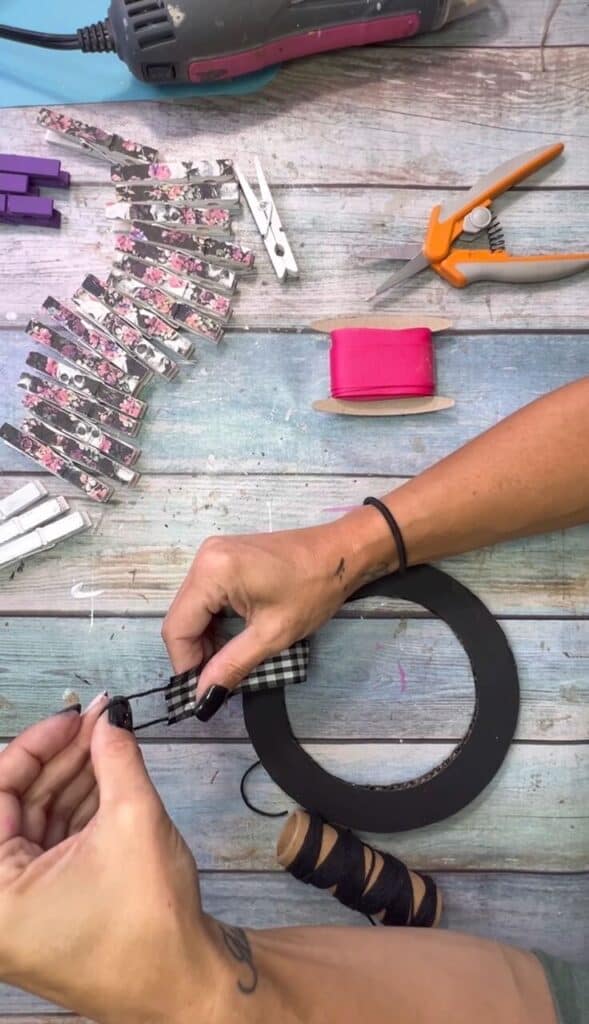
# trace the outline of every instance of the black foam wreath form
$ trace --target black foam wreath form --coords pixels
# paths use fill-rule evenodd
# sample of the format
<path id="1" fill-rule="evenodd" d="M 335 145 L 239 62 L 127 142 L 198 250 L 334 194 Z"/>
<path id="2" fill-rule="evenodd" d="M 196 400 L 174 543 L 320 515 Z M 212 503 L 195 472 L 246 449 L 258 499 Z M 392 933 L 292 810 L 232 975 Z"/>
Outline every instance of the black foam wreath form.
<path id="1" fill-rule="evenodd" d="M 404 576 L 390 575 L 362 588 L 352 595 L 348 603 L 370 597 L 386 597 L 406 600 L 424 607 L 449 625 L 469 658 L 475 685 L 475 708 L 468 731 L 448 758 L 426 774 L 406 782 L 389 785 L 362 785 L 345 781 L 326 771 L 302 748 L 293 733 L 287 711 L 284 690 L 243 694 L 244 718 L 251 741 L 264 768 L 283 791 L 305 809 L 321 815 L 326 821 L 361 831 L 393 833 L 426 826 L 454 815 L 479 795 L 497 773 L 513 739 L 519 711 L 519 688 L 517 667 L 503 630 L 483 603 L 467 588 L 444 572 L 429 565 L 409 569 Z"/>

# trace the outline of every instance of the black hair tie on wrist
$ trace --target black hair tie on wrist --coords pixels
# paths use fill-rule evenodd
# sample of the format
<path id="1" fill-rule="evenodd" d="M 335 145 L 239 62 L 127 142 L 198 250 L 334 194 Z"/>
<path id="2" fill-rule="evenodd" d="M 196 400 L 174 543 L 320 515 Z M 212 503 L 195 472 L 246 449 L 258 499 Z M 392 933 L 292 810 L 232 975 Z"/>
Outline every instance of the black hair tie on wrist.
<path id="1" fill-rule="evenodd" d="M 399 564 L 398 568 L 398 572 L 402 574 L 406 573 L 408 561 L 406 548 L 400 528 L 389 508 L 380 500 L 374 497 L 370 496 L 363 501 L 363 506 L 371 506 L 375 508 L 381 513 L 390 529 L 394 539 L 397 551 Z"/>

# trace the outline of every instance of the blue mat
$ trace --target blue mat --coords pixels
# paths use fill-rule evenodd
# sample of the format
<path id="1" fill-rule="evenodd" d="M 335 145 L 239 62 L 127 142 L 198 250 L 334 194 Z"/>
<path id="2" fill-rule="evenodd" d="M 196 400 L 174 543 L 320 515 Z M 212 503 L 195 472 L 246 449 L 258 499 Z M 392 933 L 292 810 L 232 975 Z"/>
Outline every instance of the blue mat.
<path id="1" fill-rule="evenodd" d="M 139 82 L 115 54 L 89 55 L 73 51 L 61 52 L 26 46 L 0 39 L 0 107 L 36 106 L 57 104 L 165 99 L 213 95 L 243 95 L 256 91 L 271 81 L 277 71 L 276 67 L 232 81 L 207 85 L 154 86 Z M 105 18 L 109 0 L 44 0 L 0 0 L 0 23 L 40 31 L 68 33 Z"/>

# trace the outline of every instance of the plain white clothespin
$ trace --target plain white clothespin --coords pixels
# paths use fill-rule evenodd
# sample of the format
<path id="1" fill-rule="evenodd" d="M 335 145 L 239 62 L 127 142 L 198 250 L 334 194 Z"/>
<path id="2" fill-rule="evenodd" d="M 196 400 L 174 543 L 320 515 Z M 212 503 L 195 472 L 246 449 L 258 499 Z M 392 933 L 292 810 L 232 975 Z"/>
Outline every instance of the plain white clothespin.
<path id="1" fill-rule="evenodd" d="M 0 523 L 11 517 L 19 514 L 37 502 L 48 494 L 47 490 L 42 483 L 35 481 L 31 481 L 12 493 L 0 500 Z"/>
<path id="2" fill-rule="evenodd" d="M 69 505 L 64 496 L 49 498 L 41 502 L 31 509 L 20 515 L 12 517 L 0 526 L 0 545 L 8 542 L 57 518 L 69 510 Z"/>
<path id="3" fill-rule="evenodd" d="M 280 219 L 273 197 L 259 159 L 255 157 L 255 166 L 260 194 L 260 199 L 258 199 L 239 166 L 235 164 L 234 169 L 244 195 L 265 245 L 278 279 L 283 283 L 290 277 L 298 278 L 299 274 L 298 266 Z"/>
<path id="4" fill-rule="evenodd" d="M 0 567 L 2 568 L 36 553 L 50 549 L 60 542 L 77 534 L 89 528 L 93 523 L 84 511 L 75 511 L 61 517 L 54 522 L 31 531 L 0 546 Z"/>

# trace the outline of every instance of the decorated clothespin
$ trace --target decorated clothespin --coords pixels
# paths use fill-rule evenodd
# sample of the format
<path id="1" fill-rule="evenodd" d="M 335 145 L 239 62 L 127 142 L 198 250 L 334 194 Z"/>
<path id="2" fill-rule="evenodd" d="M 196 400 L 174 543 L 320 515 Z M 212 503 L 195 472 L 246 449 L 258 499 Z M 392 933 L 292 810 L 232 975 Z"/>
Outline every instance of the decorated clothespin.
<path id="1" fill-rule="evenodd" d="M 112 488 L 77 466 L 70 460 L 62 456 L 48 445 L 42 444 L 19 429 L 8 423 L 4 423 L 0 429 L 0 438 L 12 448 L 33 460 L 38 466 L 68 482 L 80 490 L 88 497 L 97 502 L 104 503 L 111 499 L 113 492 Z M 42 541 L 34 550 L 42 550 L 44 545 Z"/>
<path id="2" fill-rule="evenodd" d="M 112 337 L 141 361 L 154 373 L 170 381 L 178 374 L 178 365 L 173 359 L 156 349 L 142 332 L 129 324 L 109 308 L 103 300 L 87 290 L 91 280 L 96 282 L 96 291 L 101 292 L 104 284 L 89 274 L 83 286 L 74 293 L 72 300 L 83 317 Z"/>
<path id="3" fill-rule="evenodd" d="M 193 346 L 191 342 L 179 334 L 178 330 L 160 316 L 156 310 L 149 310 L 136 304 L 130 299 L 113 288 L 109 279 L 104 284 L 92 275 L 88 275 L 81 286 L 90 294 L 98 298 L 114 313 L 144 335 L 164 346 L 176 354 L 186 358 L 192 354 Z"/>
<path id="4" fill-rule="evenodd" d="M 116 201 L 106 205 L 105 213 L 106 219 L 162 225 L 169 228 L 193 230 L 198 229 L 214 234 L 226 234 L 230 231 L 232 219 L 230 211 L 222 207 L 204 207 L 184 206 L 160 203 L 141 203 Z"/>
<path id="5" fill-rule="evenodd" d="M 164 163 L 152 163 L 148 165 L 134 166 L 116 165 L 111 168 L 111 181 L 116 184 L 139 184 L 149 182 L 170 184 L 175 183 L 202 183 L 212 180 L 216 182 L 226 182 L 235 179 L 234 165 L 231 160 L 225 159 L 218 160 L 187 161 Z"/>
<path id="6" fill-rule="evenodd" d="M 199 337 L 218 343 L 224 337 L 224 327 L 220 322 L 200 312 L 192 306 L 177 302 L 171 295 L 141 280 L 114 272 L 109 275 L 108 285 L 150 309 L 156 309 L 173 324 Z"/>
<path id="7" fill-rule="evenodd" d="M 95 354 L 91 351 L 87 351 L 74 341 L 66 338 L 50 328 L 40 320 L 33 318 L 24 330 L 34 341 L 67 360 L 75 369 L 83 374 L 87 374 L 111 388 L 115 388 L 126 395 L 131 395 L 137 390 L 132 379 L 124 371 L 105 359 Z"/>
<path id="8" fill-rule="evenodd" d="M 219 184 L 208 181 L 198 185 L 171 184 L 167 182 L 155 182 L 151 184 L 122 184 L 116 186 L 116 194 L 117 200 L 133 203 L 164 203 L 173 205 L 194 206 L 198 207 L 207 206 L 218 206 L 231 207 L 238 206 L 240 202 L 240 194 L 237 182 L 227 182 Z"/>
<path id="9" fill-rule="evenodd" d="M 163 247 L 134 239 L 131 234 L 119 234 L 115 240 L 115 254 L 114 265 L 118 268 L 127 256 L 132 256 L 150 265 L 155 266 L 171 273 L 232 293 L 237 289 L 237 276 L 235 272 L 225 267 L 215 265 L 199 257 L 178 251 L 171 251 Z"/>
<path id="10" fill-rule="evenodd" d="M 75 312 L 50 295 L 43 304 L 42 309 L 53 321 L 64 328 L 72 335 L 104 360 L 123 371 L 129 393 L 135 394 L 147 385 L 152 379 L 153 375 L 147 366 L 134 357 L 118 342 L 110 335 L 96 327 L 90 326 Z"/>
<path id="11" fill-rule="evenodd" d="M 47 129 L 45 138 L 48 142 L 72 149 L 82 150 L 97 158 L 113 163 L 133 165 L 139 163 L 151 163 L 158 158 L 157 150 L 107 132 L 99 128 L 85 123 L 53 109 L 42 108 L 38 115 L 38 123 Z"/>
<path id="12" fill-rule="evenodd" d="M 29 416 L 22 422 L 21 427 L 22 432 L 42 444 L 48 446 L 59 455 L 75 463 L 85 470 L 94 474 L 99 474 L 127 486 L 133 486 L 137 484 L 141 475 L 127 466 L 120 464 L 98 448 L 70 436 L 39 420 L 33 416 Z"/>
<path id="13" fill-rule="evenodd" d="M 135 437 L 140 428 L 140 420 L 120 411 L 106 406 L 63 384 L 44 380 L 32 374 L 24 372 L 19 378 L 18 386 L 26 392 L 23 403 L 27 409 L 37 412 L 41 403 L 48 403 L 60 410 L 72 413 L 102 427 L 114 429 L 131 437 Z M 82 426 L 79 426 L 74 435 L 84 440 Z M 67 431 L 67 424 L 64 420 L 58 427 Z"/>
<path id="14" fill-rule="evenodd" d="M 177 274 L 171 273 L 160 267 L 149 266 L 132 256 L 125 256 L 120 262 L 120 270 L 121 274 L 127 274 L 143 283 L 158 287 L 176 299 L 194 306 L 204 313 L 224 323 L 230 319 L 232 311 L 231 299 L 226 295 L 193 283 Z"/>
<path id="15" fill-rule="evenodd" d="M 234 241 L 230 242 L 207 236 L 168 228 L 158 224 L 140 223 L 136 221 L 131 224 L 130 237 L 135 240 L 150 243 L 176 251 L 205 259 L 213 263 L 231 267 L 238 273 L 251 273 L 255 265 L 255 252 Z"/>

